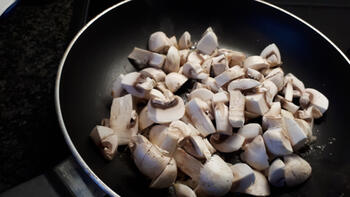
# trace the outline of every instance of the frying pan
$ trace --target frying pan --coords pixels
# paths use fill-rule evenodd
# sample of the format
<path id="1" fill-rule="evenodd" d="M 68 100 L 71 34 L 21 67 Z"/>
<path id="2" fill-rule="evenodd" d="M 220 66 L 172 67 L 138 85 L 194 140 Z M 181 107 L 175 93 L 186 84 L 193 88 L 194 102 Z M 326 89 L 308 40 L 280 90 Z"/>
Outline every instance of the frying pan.
<path id="1" fill-rule="evenodd" d="M 168 196 L 168 190 L 153 190 L 148 188 L 149 182 L 136 168 L 125 147 L 119 147 L 119 153 L 113 161 L 109 162 L 104 159 L 88 137 L 91 130 L 101 119 L 109 116 L 109 109 L 111 101 L 110 88 L 113 80 L 121 73 L 125 73 L 135 70 L 126 57 L 135 46 L 145 48 L 149 35 L 156 31 L 163 31 L 169 36 L 175 35 L 178 37 L 186 30 L 192 34 L 192 40 L 198 40 L 207 27 L 211 26 L 218 35 L 220 46 L 244 52 L 248 55 L 257 54 L 266 46 L 271 43 L 276 43 L 282 53 L 283 67 L 285 73 L 292 72 L 304 82 L 307 87 L 315 88 L 323 93 L 329 98 L 330 106 L 323 118 L 315 123 L 314 133 L 317 137 L 317 142 L 310 148 L 302 153 L 304 157 L 311 165 L 313 170 L 311 178 L 306 182 L 298 187 L 280 189 L 272 188 L 272 196 L 346 196 L 350 191 L 350 161 L 349 157 L 350 123 L 350 106 L 347 94 L 350 72 L 349 61 L 343 53 L 325 36 L 310 25 L 293 15 L 277 7 L 262 1 L 243 0 L 239 1 L 223 1 L 219 0 L 209 3 L 194 0 L 190 1 L 182 0 L 174 1 L 144 0 L 142 1 L 124 1 L 106 10 L 91 21 L 78 33 L 70 44 L 64 55 L 58 71 L 55 101 L 60 124 L 66 140 L 74 156 L 84 170 L 104 191 L 113 196 Z"/>

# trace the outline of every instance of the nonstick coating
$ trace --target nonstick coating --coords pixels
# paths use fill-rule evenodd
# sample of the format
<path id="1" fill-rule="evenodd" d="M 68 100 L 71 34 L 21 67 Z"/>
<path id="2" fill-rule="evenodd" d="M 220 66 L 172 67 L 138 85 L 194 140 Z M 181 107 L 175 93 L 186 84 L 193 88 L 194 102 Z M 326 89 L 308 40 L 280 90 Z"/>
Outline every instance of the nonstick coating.
<path id="1" fill-rule="evenodd" d="M 90 174 L 90 169 L 99 177 L 94 180 L 101 179 L 106 185 L 99 183 L 102 188 L 109 192 L 113 191 L 122 196 L 167 196 L 167 190 L 152 190 L 148 188 L 150 181 L 138 172 L 125 147 L 118 148 L 120 152 L 112 162 L 105 161 L 89 137 L 90 130 L 104 118 L 109 117 L 109 109 L 111 102 L 110 89 L 112 81 L 121 73 L 126 73 L 134 70 L 133 66 L 128 62 L 127 57 L 134 47 L 146 48 L 149 35 L 156 31 L 164 31 L 169 37 L 175 35 L 179 38 L 184 31 L 190 31 L 193 40 L 198 40 L 207 27 L 212 26 L 219 39 L 220 46 L 245 52 L 247 55 L 259 54 L 264 47 L 271 43 L 276 43 L 281 52 L 283 63 L 283 68 L 286 73 L 291 72 L 301 79 L 307 87 L 315 88 L 325 94 L 330 102 L 329 109 L 321 120 L 315 122 L 314 133 L 317 137 L 317 141 L 305 155 L 306 160 L 311 164 L 313 170 L 311 178 L 305 183 L 295 188 L 287 189 L 272 189 L 272 196 L 346 196 L 350 190 L 350 155 L 349 151 L 350 129 L 350 106 L 348 96 L 350 76 L 350 68 L 348 62 L 333 45 L 319 34 L 300 21 L 281 11 L 259 2 L 246 0 L 238 1 L 215 1 L 208 3 L 201 1 L 154 1 L 132 1 L 112 9 L 101 17 L 96 20 L 81 34 L 63 59 L 58 77 L 56 101 L 58 112 L 67 141 L 78 161 L 84 165 L 85 161 L 89 168 L 83 168 Z"/>

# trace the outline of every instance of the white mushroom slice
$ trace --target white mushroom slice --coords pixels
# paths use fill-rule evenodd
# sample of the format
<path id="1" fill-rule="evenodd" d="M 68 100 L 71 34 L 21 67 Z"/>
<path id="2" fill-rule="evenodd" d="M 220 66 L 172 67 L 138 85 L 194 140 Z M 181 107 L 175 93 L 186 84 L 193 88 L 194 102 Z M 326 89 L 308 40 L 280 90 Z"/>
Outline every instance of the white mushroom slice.
<path id="1" fill-rule="evenodd" d="M 184 184 L 178 182 L 173 185 L 175 192 L 175 196 L 178 197 L 197 197 L 197 196 L 193 190 L 188 186 Z"/>
<path id="2" fill-rule="evenodd" d="M 245 74 L 243 69 L 242 68 L 238 66 L 235 66 L 223 72 L 217 76 L 215 78 L 217 85 L 220 87 L 226 84 L 234 79 L 238 78 L 244 75 Z"/>
<path id="3" fill-rule="evenodd" d="M 254 172 L 247 164 L 243 163 L 237 163 L 229 167 L 231 170 L 234 178 L 232 184 L 231 188 L 231 192 L 234 192 L 245 193 L 246 189 L 250 187 L 255 181 L 255 176 Z"/>
<path id="4" fill-rule="evenodd" d="M 141 98 L 145 98 L 150 91 L 154 86 L 154 81 L 147 77 L 142 76 L 140 73 L 136 72 L 132 72 L 125 75 L 122 80 L 122 87 L 129 93 L 136 97 Z"/>
<path id="5" fill-rule="evenodd" d="M 230 96 L 229 111 L 229 120 L 230 122 L 232 127 L 237 128 L 242 127 L 244 124 L 245 119 L 244 118 L 245 99 L 244 95 L 239 91 L 237 90 L 230 90 L 229 92 Z"/>
<path id="6" fill-rule="evenodd" d="M 226 55 L 222 55 L 212 58 L 212 67 L 211 65 L 214 75 L 217 76 L 219 75 L 230 68 L 228 66 L 228 61 L 226 57 L 224 56 Z"/>
<path id="7" fill-rule="evenodd" d="M 264 141 L 266 145 L 269 152 L 277 156 L 282 156 L 290 154 L 294 151 L 293 150 L 289 140 L 282 128 L 269 128 L 263 135 Z"/>
<path id="8" fill-rule="evenodd" d="M 188 99 L 191 100 L 195 98 L 198 98 L 205 102 L 211 102 L 213 98 L 214 94 L 209 90 L 205 88 L 199 88 L 194 90 L 188 95 Z"/>
<path id="9" fill-rule="evenodd" d="M 229 117 L 228 106 L 227 106 L 223 103 L 216 103 L 218 104 L 214 104 L 214 110 L 216 125 L 216 131 L 220 133 L 229 135 L 232 134 L 232 127 L 229 121 Z"/>
<path id="10" fill-rule="evenodd" d="M 209 27 L 203 35 L 202 38 L 198 41 L 197 48 L 201 53 L 208 54 L 208 55 L 212 54 L 214 50 L 218 47 L 218 41 L 217 37 L 213 31 L 211 27 Z"/>
<path id="11" fill-rule="evenodd" d="M 269 181 L 273 186 L 278 187 L 282 187 L 285 185 L 285 181 L 284 172 L 285 165 L 283 162 L 283 161 L 278 158 L 277 159 L 273 161 L 268 170 L 268 174 L 267 176 Z"/>
<path id="12" fill-rule="evenodd" d="M 301 108 L 304 109 L 305 109 L 309 106 L 310 102 L 310 94 L 307 92 L 303 92 L 299 99 L 299 103 Z"/>
<path id="13" fill-rule="evenodd" d="M 211 77 L 207 77 L 207 78 L 201 80 L 202 83 L 208 86 L 211 91 L 215 93 L 217 93 L 219 89 L 218 84 L 217 86 L 216 81 L 215 79 Z"/>
<path id="14" fill-rule="evenodd" d="M 277 68 L 276 68 L 272 70 L 271 71 L 265 78 L 265 80 L 271 80 L 277 87 L 279 92 L 280 91 L 283 89 L 284 85 L 284 74 L 283 70 L 279 67 Z"/>
<path id="15" fill-rule="evenodd" d="M 232 172 L 230 168 L 222 158 L 217 155 L 213 155 L 204 165 L 200 170 L 198 185 L 196 189 L 196 191 L 200 194 L 202 193 L 209 196 L 222 196 L 229 192 L 232 185 L 233 177 L 233 176 Z"/>
<path id="16" fill-rule="evenodd" d="M 193 51 L 191 52 L 190 52 L 187 58 L 187 62 L 195 63 L 199 64 L 203 64 L 201 63 L 205 60 L 203 58 L 199 53 L 198 55 L 197 51 Z"/>
<path id="17" fill-rule="evenodd" d="M 156 53 L 152 53 L 150 56 L 150 58 L 148 64 L 149 66 L 161 69 L 162 68 L 166 58 L 166 56 L 161 54 Z"/>
<path id="18" fill-rule="evenodd" d="M 147 68 L 146 68 L 140 71 L 140 72 L 143 76 L 148 77 L 152 79 L 157 82 L 164 81 L 164 80 L 166 76 L 166 74 L 160 69 L 149 67 Z"/>
<path id="19" fill-rule="evenodd" d="M 257 81 L 253 79 L 236 79 L 229 83 L 228 87 L 226 88 L 229 90 L 245 90 L 254 88 L 260 85 L 260 82 Z"/>
<path id="20" fill-rule="evenodd" d="M 130 149 L 133 154 L 134 160 L 137 167 L 143 174 L 152 179 L 153 179 L 159 176 L 170 162 L 171 158 L 163 154 L 160 149 L 156 146 L 151 144 L 145 137 L 141 135 L 138 135 L 133 138 L 132 139 L 130 144 L 129 145 Z"/>
<path id="21" fill-rule="evenodd" d="M 269 196 L 271 192 L 270 191 L 270 190 L 268 182 L 266 178 L 261 172 L 253 170 L 255 178 L 255 179 L 254 183 L 247 188 L 243 193 L 255 196 Z"/>
<path id="22" fill-rule="evenodd" d="M 135 47 L 134 47 L 133 51 L 129 54 L 128 59 L 139 68 L 142 68 L 148 65 L 151 58 L 152 52 L 142 49 Z"/>
<path id="23" fill-rule="evenodd" d="M 246 55 L 244 53 L 236 51 L 231 51 L 230 49 L 230 51 L 225 54 L 225 55 L 228 59 L 229 63 L 229 66 L 232 67 L 236 65 L 243 66 L 243 63 L 246 58 Z"/>
<path id="24" fill-rule="evenodd" d="M 225 104 L 229 102 L 229 97 L 230 99 L 229 93 L 225 91 L 221 91 L 223 92 L 219 92 L 213 95 L 212 100 L 212 101 L 214 104 L 217 103 L 225 103 Z"/>
<path id="25" fill-rule="evenodd" d="M 93 140 L 96 145 L 100 148 L 102 152 L 104 157 L 109 160 L 111 160 L 113 159 L 117 149 L 118 145 L 118 137 L 111 128 L 106 127 L 97 125 L 97 126 L 94 127 L 90 134 L 91 139 Z"/>
<path id="26" fill-rule="evenodd" d="M 298 185 L 302 183 L 308 179 L 310 177 L 312 169 L 309 163 L 299 156 L 294 154 L 286 156 L 284 156 L 284 162 L 285 164 L 284 173 L 286 184 L 286 185 L 290 187 Z"/>
<path id="27" fill-rule="evenodd" d="M 187 31 L 185 31 L 182 35 L 179 40 L 178 47 L 179 45 L 179 49 L 188 49 L 192 46 L 191 37 L 190 33 Z"/>
<path id="28" fill-rule="evenodd" d="M 262 134 L 262 129 L 260 125 L 261 124 L 253 123 L 249 123 L 240 128 L 237 133 L 238 134 L 246 138 L 244 139 L 249 142 L 250 141 L 254 139 L 257 136 Z"/>
<path id="29" fill-rule="evenodd" d="M 187 175 L 191 177 L 192 179 L 196 180 L 200 179 L 199 178 L 201 168 L 203 168 L 203 164 L 192 156 L 187 153 L 183 149 L 179 148 L 178 148 L 173 155 L 179 169 Z"/>
<path id="30" fill-rule="evenodd" d="M 180 142 L 180 146 L 187 152 L 193 156 L 198 159 L 206 159 L 204 160 L 210 159 L 211 155 L 211 153 L 208 148 L 203 139 L 201 136 L 189 136 Z"/>
<path id="31" fill-rule="evenodd" d="M 158 177 L 154 178 L 153 179 L 150 185 L 150 188 L 157 188 L 155 189 L 167 188 L 172 185 L 175 181 L 177 176 L 177 166 L 175 160 L 172 158 L 165 168 Z"/>
<path id="32" fill-rule="evenodd" d="M 266 116 L 277 116 L 281 114 L 281 103 L 279 102 L 273 102 L 269 110 L 265 115 Z"/>
<path id="33" fill-rule="evenodd" d="M 183 65 L 183 74 L 190 78 L 195 79 L 199 79 L 199 80 L 203 79 L 208 78 L 209 75 L 206 73 L 204 73 L 202 68 L 200 64 L 191 62 L 188 62 Z"/>
<path id="34" fill-rule="evenodd" d="M 173 96 L 173 98 L 164 100 L 150 99 L 147 106 L 148 108 L 148 115 L 151 120 L 156 123 L 167 123 L 182 118 L 185 112 L 185 107 L 184 102 L 181 97 L 177 96 Z"/>
<path id="35" fill-rule="evenodd" d="M 149 50 L 154 52 L 161 53 L 166 53 L 172 44 L 171 42 L 164 32 L 156 32 L 152 34 L 151 35 L 148 42 L 148 46 Z"/>
<path id="36" fill-rule="evenodd" d="M 210 139 L 210 143 L 214 146 L 215 149 L 221 152 L 228 153 L 234 152 L 239 150 L 242 146 L 245 140 L 246 139 L 242 136 L 238 134 L 234 133 L 233 135 L 229 136 L 225 136 L 224 135 L 225 139 L 220 139 L 218 140 L 214 139 L 213 134 Z"/>
<path id="37" fill-rule="evenodd" d="M 182 66 L 186 61 L 187 63 L 187 59 L 190 53 L 190 50 L 188 49 L 182 49 L 184 50 L 180 50 L 178 51 L 180 56 L 180 66 Z"/>
<path id="38" fill-rule="evenodd" d="M 298 119 L 296 118 L 295 120 L 301 128 L 302 128 L 309 140 L 310 141 L 313 136 L 312 129 L 308 122 L 304 121 L 306 120 Z"/>
<path id="39" fill-rule="evenodd" d="M 215 153 L 216 151 L 216 150 L 212 145 L 207 138 L 204 138 L 203 140 L 208 149 L 211 154 Z"/>
<path id="40" fill-rule="evenodd" d="M 152 144 L 156 144 L 160 143 L 160 137 L 161 133 L 166 132 L 169 127 L 165 125 L 154 125 L 151 129 L 149 133 L 149 139 Z"/>
<path id="41" fill-rule="evenodd" d="M 147 128 L 153 124 L 154 122 L 150 119 L 148 117 L 148 110 L 146 105 L 141 111 L 139 117 L 139 129 L 142 130 Z"/>
<path id="42" fill-rule="evenodd" d="M 260 56 L 251 56 L 247 58 L 244 61 L 243 65 L 245 68 L 249 68 L 257 70 L 260 70 L 264 68 L 268 68 L 269 66 L 268 62 L 263 58 Z"/>
<path id="43" fill-rule="evenodd" d="M 174 48 L 179 48 L 177 41 L 177 39 L 175 35 L 171 37 L 170 36 L 169 40 L 171 44 L 171 46 L 176 47 Z"/>
<path id="44" fill-rule="evenodd" d="M 264 115 L 269 109 L 269 108 L 265 100 L 264 95 L 265 94 L 259 93 L 258 94 L 254 94 L 245 96 L 245 106 L 247 111 L 255 113 L 260 115 Z"/>
<path id="45" fill-rule="evenodd" d="M 277 87 L 273 82 L 269 80 L 265 80 L 263 83 L 263 87 L 267 89 L 267 91 L 265 93 L 265 98 L 267 103 L 271 106 L 273 102 L 273 100 L 276 95 L 278 91 Z"/>
<path id="46" fill-rule="evenodd" d="M 173 130 L 170 130 L 167 126 L 161 125 L 154 125 L 150 131 L 149 135 L 149 139 L 151 143 L 156 145 L 160 148 L 167 151 L 170 155 L 176 150 L 178 141 L 182 136 L 182 135 L 181 131 L 177 132 L 173 132 Z"/>
<path id="47" fill-rule="evenodd" d="M 284 115 L 284 121 L 287 132 L 292 146 L 294 150 L 297 150 L 304 146 L 306 142 L 307 138 L 306 131 L 304 131 L 302 127 L 291 117 L 285 117 Z"/>
<path id="48" fill-rule="evenodd" d="M 273 43 L 264 48 L 265 49 L 261 52 L 260 56 L 266 59 L 269 63 L 271 67 L 277 66 L 281 64 L 282 63 L 281 58 L 280 52 L 277 46 Z"/>
<path id="49" fill-rule="evenodd" d="M 306 88 L 305 91 L 310 94 L 310 104 L 317 108 L 322 114 L 328 109 L 329 103 L 328 99 L 323 94 L 316 90 L 311 88 Z"/>
<path id="50" fill-rule="evenodd" d="M 247 68 L 247 76 L 250 78 L 258 81 L 261 82 L 264 80 L 264 76 L 258 71 L 254 69 L 250 68 Z"/>
<path id="51" fill-rule="evenodd" d="M 203 137 L 205 137 L 210 134 L 216 132 L 215 128 L 209 117 L 205 113 L 203 110 L 201 103 L 201 100 L 197 98 L 194 98 L 186 104 L 186 111 L 189 115 L 194 125 L 198 130 Z"/>
<path id="52" fill-rule="evenodd" d="M 165 78 L 165 83 L 168 89 L 172 92 L 176 92 L 188 79 L 187 77 L 181 74 L 174 72 L 167 74 Z"/>
<path id="53" fill-rule="evenodd" d="M 288 102 L 292 102 L 293 96 L 293 88 L 291 80 L 288 80 L 288 81 L 285 88 L 285 94 L 284 96 L 285 100 L 290 101 Z"/>
<path id="54" fill-rule="evenodd" d="M 193 136 L 198 135 L 198 133 L 193 131 L 193 130 L 189 125 L 184 122 L 180 120 L 176 120 L 172 122 L 171 122 L 169 126 L 169 128 L 173 133 L 175 129 L 175 133 L 176 132 L 180 131 L 182 136 L 182 137 Z M 178 139 L 181 140 L 182 140 L 182 138 Z"/>
<path id="55" fill-rule="evenodd" d="M 258 170 L 263 170 L 269 167 L 268 156 L 266 152 L 264 141 L 262 136 L 260 135 L 256 136 L 253 141 L 249 143 L 244 147 L 244 151 L 241 155 L 241 159 L 249 164 L 249 165 Z"/>
<path id="56" fill-rule="evenodd" d="M 122 84 L 122 80 L 124 76 L 125 75 L 121 74 L 113 81 L 111 90 L 111 94 L 113 98 L 120 97 L 123 91 Z"/>
<path id="57" fill-rule="evenodd" d="M 285 80 L 290 80 L 292 82 L 293 88 L 299 91 L 300 92 L 304 92 L 305 88 L 305 87 L 302 81 L 301 81 L 295 76 L 291 73 L 289 73 L 285 76 Z"/>
<path id="58" fill-rule="evenodd" d="M 174 72 L 178 72 L 178 71 L 180 67 L 180 56 L 178 51 L 175 46 L 171 46 L 168 51 L 167 54 L 165 63 L 163 67 L 163 70 L 167 73 Z"/>
<path id="59" fill-rule="evenodd" d="M 298 106 L 293 103 L 288 101 L 283 97 L 278 95 L 276 98 L 276 101 L 279 101 L 281 104 L 283 106 L 281 107 L 285 109 L 293 114 L 295 114 L 299 108 L 299 106 Z"/>
<path id="60" fill-rule="evenodd" d="M 201 66 L 202 66 L 204 72 L 208 74 L 210 74 L 210 72 L 213 60 L 211 59 L 213 58 L 208 58 L 204 60 Z"/>

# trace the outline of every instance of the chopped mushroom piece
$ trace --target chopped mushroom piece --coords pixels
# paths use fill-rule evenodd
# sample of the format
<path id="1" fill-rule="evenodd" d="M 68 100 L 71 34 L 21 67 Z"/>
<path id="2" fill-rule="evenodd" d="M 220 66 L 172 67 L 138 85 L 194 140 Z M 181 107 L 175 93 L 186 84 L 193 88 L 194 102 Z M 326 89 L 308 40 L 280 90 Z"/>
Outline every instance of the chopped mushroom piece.
<path id="1" fill-rule="evenodd" d="M 264 140 L 266 145 L 269 152 L 277 156 L 282 156 L 287 155 L 292 153 L 293 151 L 292 147 L 287 135 L 284 133 L 286 132 L 281 129 L 283 128 L 272 128 L 265 131 L 265 133 L 263 135 Z"/>
<path id="2" fill-rule="evenodd" d="M 167 54 L 164 66 L 163 67 L 164 71 L 168 73 L 173 72 L 178 72 L 178 71 L 180 67 L 180 56 L 178 51 L 175 46 L 171 46 L 168 51 Z"/>
<path id="3" fill-rule="evenodd" d="M 255 196 L 269 196 L 270 194 L 270 188 L 267 180 L 265 176 L 260 172 L 259 171 L 253 170 L 255 178 L 255 179 L 254 183 L 247 188 L 243 193 Z"/>
<path id="4" fill-rule="evenodd" d="M 163 188 L 167 188 L 171 186 L 175 181 L 177 177 L 177 166 L 175 160 L 172 158 L 169 162 L 165 168 L 158 177 L 152 179 L 152 181 L 150 185 L 150 188 L 154 188 L 158 189 Z"/>
<path id="5" fill-rule="evenodd" d="M 172 92 L 176 92 L 188 79 L 187 77 L 181 74 L 174 72 L 167 74 L 165 78 L 165 83 L 168 89 Z"/>
<path id="6" fill-rule="evenodd" d="M 213 138 L 215 138 L 213 134 L 210 139 L 210 143 L 214 146 L 215 149 L 221 152 L 228 153 L 235 152 L 233 151 L 238 151 L 242 146 L 245 140 L 246 139 L 242 136 L 238 134 L 234 133 L 233 135 L 229 136 L 224 136 L 224 139 L 221 139 L 217 140 Z"/>
<path id="7" fill-rule="evenodd" d="M 303 92 L 300 97 L 299 100 L 300 107 L 303 109 L 305 109 L 309 106 L 310 102 L 310 94 L 307 92 Z"/>
<path id="8" fill-rule="evenodd" d="M 271 71 L 265 78 L 265 80 L 271 80 L 277 87 L 279 92 L 280 91 L 283 89 L 284 85 L 284 73 L 282 69 L 278 67 L 279 68 L 276 68 L 272 70 Z"/>
<path id="9" fill-rule="evenodd" d="M 310 164 L 298 155 L 292 154 L 293 155 L 288 155 L 283 157 L 285 165 L 284 172 L 284 173 L 286 184 L 286 185 L 290 187 L 298 185 L 302 183 L 307 180 L 310 176 L 312 170 Z"/>
<path id="10" fill-rule="evenodd" d="M 202 63 L 204 60 L 202 56 L 198 53 L 196 52 L 198 51 L 193 51 L 191 52 L 190 52 L 187 58 L 187 62 L 195 63 L 199 64 L 203 64 Z"/>
<path id="11" fill-rule="evenodd" d="M 247 68 L 247 76 L 250 78 L 258 81 L 261 82 L 264 80 L 264 75 L 263 75 L 258 71 L 254 69 L 251 68 Z"/>
<path id="12" fill-rule="evenodd" d="M 201 160 L 205 159 L 206 160 L 210 158 L 211 156 L 211 154 L 209 150 L 202 137 L 200 136 L 189 136 L 185 138 L 180 142 L 180 145 L 186 152 L 190 154 L 196 158 Z"/>
<path id="13" fill-rule="evenodd" d="M 218 41 L 217 37 L 213 31 L 211 27 L 209 27 L 203 35 L 202 38 L 198 41 L 197 48 L 201 53 L 208 54 L 208 55 L 212 54 L 214 50 L 218 47 Z"/>
<path id="14" fill-rule="evenodd" d="M 233 179 L 231 188 L 231 192 L 234 192 L 245 193 L 246 189 L 250 187 L 255 181 L 255 175 L 253 169 L 246 164 L 244 163 L 236 163 L 230 167 L 233 174 L 234 179 Z"/>
<path id="15" fill-rule="evenodd" d="M 293 117 L 288 117 L 284 116 L 284 122 L 289 138 L 294 150 L 297 150 L 304 146 L 306 142 L 307 138 L 306 131 L 297 123 Z"/>
<path id="16" fill-rule="evenodd" d="M 174 156 L 174 158 L 176 162 L 179 169 L 194 180 L 198 180 L 199 178 L 201 168 L 203 168 L 203 164 L 185 151 L 181 148 L 179 148 L 175 151 Z"/>
<path id="17" fill-rule="evenodd" d="M 178 51 L 180 56 L 180 66 L 182 66 L 186 61 L 187 63 L 187 59 L 190 53 L 190 50 L 188 49 L 182 49 L 184 50 L 180 50 Z"/>
<path id="18" fill-rule="evenodd" d="M 171 46 L 178 48 L 179 48 L 178 45 L 177 40 L 175 35 L 170 38 L 169 39 L 171 43 Z"/>
<path id="19" fill-rule="evenodd" d="M 149 120 L 148 114 L 148 110 L 146 105 L 141 111 L 139 117 L 139 129 L 142 130 L 147 128 L 153 124 L 154 123 L 150 118 Z"/>
<path id="20" fill-rule="evenodd" d="M 235 51 L 229 50 L 231 51 L 229 51 L 225 54 L 228 59 L 229 63 L 229 66 L 232 67 L 236 65 L 243 66 L 243 63 L 246 58 L 246 55 L 245 54 L 241 52 Z"/>
<path id="21" fill-rule="evenodd" d="M 269 109 L 269 107 L 268 107 L 264 97 L 264 94 L 260 93 L 256 94 L 254 94 L 245 96 L 245 106 L 247 111 L 255 113 L 260 115 L 264 115 Z"/>
<path id="22" fill-rule="evenodd" d="M 182 98 L 178 96 L 172 96 L 172 98 L 160 99 L 154 98 L 156 99 L 150 99 L 147 106 L 148 108 L 148 115 L 151 120 L 156 123 L 167 123 L 182 118 L 185 112 L 185 107 L 184 102 Z"/>
<path id="23" fill-rule="evenodd" d="M 170 155 L 176 150 L 179 139 L 182 137 L 180 133 L 170 131 L 167 126 L 161 125 L 154 125 L 150 131 L 149 138 L 150 142 L 156 145 L 160 148 L 167 151 Z"/>
<path id="24" fill-rule="evenodd" d="M 204 72 L 208 74 L 210 74 L 212 63 L 213 62 L 212 58 L 208 58 L 205 60 L 204 61 L 201 66 L 202 66 Z"/>
<path id="25" fill-rule="evenodd" d="M 243 66 L 246 68 L 249 68 L 257 70 L 260 70 L 264 68 L 268 68 L 269 66 L 268 62 L 263 58 L 260 56 L 251 56 L 244 60 Z"/>
<path id="26" fill-rule="evenodd" d="M 288 80 L 285 88 L 285 99 L 290 102 L 292 102 L 293 96 L 293 88 L 291 80 Z"/>
<path id="27" fill-rule="evenodd" d="M 257 136 L 262 134 L 262 129 L 260 125 L 256 123 L 249 123 L 240 128 L 237 133 L 242 136 L 245 137 L 246 141 L 250 141 L 254 139 Z"/>
<path id="28" fill-rule="evenodd" d="M 208 78 L 209 75 L 203 71 L 203 70 L 200 64 L 191 62 L 188 62 L 183 65 L 183 74 L 190 78 L 195 79 L 199 79 L 199 80 L 203 79 Z"/>
<path id="29" fill-rule="evenodd" d="M 226 84 L 234 79 L 238 78 L 244 75 L 244 72 L 242 68 L 238 66 L 235 66 L 223 72 L 217 76 L 215 78 L 217 85 L 220 87 Z"/>
<path id="30" fill-rule="evenodd" d="M 154 52 L 161 53 L 166 53 L 172 44 L 170 40 L 166 35 L 164 32 L 156 32 L 152 34 L 151 35 L 148 42 L 148 46 L 149 50 Z"/>
<path id="31" fill-rule="evenodd" d="M 328 109 L 329 103 L 328 99 L 323 94 L 316 90 L 311 88 L 306 88 L 305 91 L 310 94 L 310 104 L 317 108 L 322 114 Z"/>
<path id="32" fill-rule="evenodd" d="M 94 142 L 101 150 L 101 151 L 106 159 L 111 160 L 113 159 L 117 149 L 118 145 L 118 137 L 114 132 L 113 130 L 107 127 L 98 125 L 91 131 L 90 136 L 91 138 Z"/>
<path id="33" fill-rule="evenodd" d="M 212 67 L 211 65 L 214 75 L 217 76 L 229 69 L 228 65 L 228 61 L 226 57 L 224 56 L 226 55 L 222 55 L 212 58 Z"/>
<path id="34" fill-rule="evenodd" d="M 217 84 L 216 85 L 216 81 L 215 79 L 211 77 L 207 77 L 207 78 L 201 80 L 203 84 L 207 85 L 212 92 L 217 93 L 219 90 L 219 88 Z"/>
<path id="35" fill-rule="evenodd" d="M 229 121 L 229 117 L 228 106 L 221 102 L 219 103 L 214 103 L 214 110 L 216 126 L 216 131 L 220 133 L 227 134 L 229 135 L 232 134 L 232 127 Z"/>
<path id="36" fill-rule="evenodd" d="M 246 90 L 254 88 L 260 85 L 260 82 L 253 79 L 236 79 L 229 83 L 227 90 Z"/>
<path id="37" fill-rule="evenodd" d="M 144 69 L 140 71 L 140 74 L 145 77 L 149 77 L 155 81 L 157 82 L 164 81 L 164 80 L 166 76 L 166 74 L 160 69 L 149 67 L 148 68 L 144 68 Z"/>
<path id="38" fill-rule="evenodd" d="M 305 87 L 302 81 L 301 81 L 295 76 L 291 73 L 289 73 L 285 76 L 285 80 L 290 80 L 292 82 L 293 88 L 299 91 L 300 92 L 304 92 L 305 88 Z"/>
<path id="39" fill-rule="evenodd" d="M 258 170 L 263 170 L 269 167 L 268 157 L 266 151 L 264 141 L 262 136 L 260 135 L 256 136 L 253 141 L 248 144 L 243 148 L 244 150 L 245 151 L 241 154 L 241 158 L 244 162 L 245 160 L 249 165 Z"/>
<path id="40" fill-rule="evenodd" d="M 122 87 L 129 93 L 136 97 L 143 98 L 145 98 L 154 86 L 155 85 L 153 80 L 152 79 L 148 77 L 144 77 L 144 76 L 137 72 L 132 72 L 125 75 L 122 80 Z"/>
<path id="41" fill-rule="evenodd" d="M 266 59 L 269 63 L 271 67 L 277 66 L 281 64 L 282 63 L 281 58 L 280 52 L 277 46 L 273 43 L 269 45 L 261 52 L 260 56 Z"/>
<path id="42" fill-rule="evenodd" d="M 187 31 L 185 31 L 182 35 L 179 40 L 179 47 L 180 51 L 182 49 L 188 49 L 192 46 L 191 37 L 190 33 Z"/>
<path id="43" fill-rule="evenodd" d="M 268 174 L 267 176 L 270 183 L 274 186 L 279 187 L 283 187 L 285 184 L 285 178 L 284 171 L 285 165 L 282 160 L 281 161 L 278 157 L 277 159 L 273 161 L 268 170 Z"/>
<path id="44" fill-rule="evenodd" d="M 121 74 L 113 81 L 112 88 L 110 89 L 112 89 L 111 93 L 113 98 L 120 97 L 123 91 L 122 84 L 122 80 L 124 76 L 125 75 Z"/>
<path id="45" fill-rule="evenodd" d="M 176 197 L 197 197 L 195 193 L 191 188 L 184 184 L 178 183 L 178 182 L 173 185 L 174 187 Z"/>
<path id="46" fill-rule="evenodd" d="M 265 98 L 268 105 L 271 106 L 274 98 L 276 95 L 278 91 L 277 87 L 273 82 L 269 80 L 265 80 L 263 83 L 263 87 L 267 89 L 267 91 L 265 93 Z"/>
<path id="47" fill-rule="evenodd" d="M 202 100 L 203 101 L 207 102 L 211 102 L 213 98 L 214 94 L 209 90 L 205 88 L 199 88 L 194 90 L 188 95 L 188 99 L 191 100 L 195 98 L 198 98 Z"/>
<path id="48" fill-rule="evenodd" d="M 129 54 L 128 58 L 131 62 L 131 63 L 135 65 L 139 68 L 142 68 L 149 65 L 150 66 L 158 68 L 162 68 L 163 65 L 165 61 L 165 56 L 161 54 L 155 53 L 142 49 L 135 47 L 131 53 Z"/>
<path id="49" fill-rule="evenodd" d="M 213 95 L 212 99 L 213 103 L 223 103 L 227 104 L 229 101 L 229 93 L 225 91 L 221 91 L 223 92 L 219 92 Z"/>
<path id="50" fill-rule="evenodd" d="M 231 126 L 235 128 L 239 128 L 243 126 L 245 121 L 244 114 L 245 102 L 245 98 L 243 94 L 240 91 L 236 90 L 229 90 L 230 97 L 229 110 L 229 120 L 231 124 Z"/>

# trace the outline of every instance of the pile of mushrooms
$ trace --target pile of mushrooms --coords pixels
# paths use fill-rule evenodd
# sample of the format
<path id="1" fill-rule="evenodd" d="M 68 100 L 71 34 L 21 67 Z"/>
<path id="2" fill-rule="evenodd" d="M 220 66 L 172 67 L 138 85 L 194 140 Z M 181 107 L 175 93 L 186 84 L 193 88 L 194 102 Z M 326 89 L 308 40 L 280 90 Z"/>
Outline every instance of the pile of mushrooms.
<path id="1" fill-rule="evenodd" d="M 148 42 L 148 51 L 135 47 L 128 57 L 131 63 L 137 67 L 138 71 L 119 75 L 112 85 L 113 100 L 109 117 L 93 129 L 90 135 L 94 142 L 101 150 L 105 158 L 111 160 L 117 153 L 117 146 L 128 145 L 136 166 L 141 172 L 151 180 L 150 188 L 166 188 L 171 187 L 177 196 L 222 196 L 230 192 L 261 196 L 270 195 L 270 184 L 276 187 L 295 186 L 304 182 L 310 177 L 311 167 L 309 163 L 294 153 L 315 139 L 312 132 L 314 119 L 322 116 L 328 108 L 328 99 L 320 92 L 311 88 L 305 88 L 304 83 L 291 73 L 285 75 L 281 67 L 282 62 L 279 50 L 275 44 L 268 45 L 259 55 L 247 56 L 241 52 L 228 49 L 218 48 L 218 39 L 212 29 L 208 27 L 196 45 L 192 40 L 189 32 L 184 32 L 178 42 L 175 36 L 169 38 L 164 32 L 156 32 L 151 35 Z M 238 163 L 229 163 L 221 156 L 227 153 L 237 153 L 242 161 Z"/>

